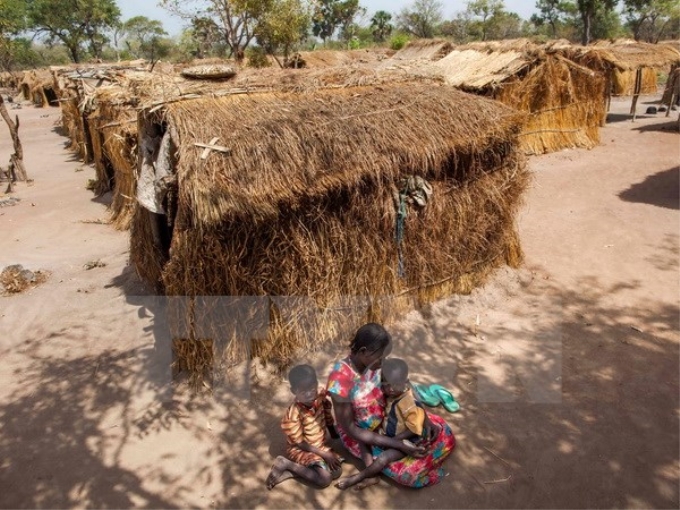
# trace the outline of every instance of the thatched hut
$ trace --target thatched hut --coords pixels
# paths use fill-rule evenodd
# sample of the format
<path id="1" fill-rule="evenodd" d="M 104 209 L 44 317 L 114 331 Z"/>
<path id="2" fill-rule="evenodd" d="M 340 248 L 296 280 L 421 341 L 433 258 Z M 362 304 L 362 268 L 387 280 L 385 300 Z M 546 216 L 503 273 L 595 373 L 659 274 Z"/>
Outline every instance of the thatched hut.
<path id="1" fill-rule="evenodd" d="M 251 346 L 234 340 L 223 324 L 212 333 L 189 331 L 186 335 L 196 341 L 227 335 L 226 358 L 240 360 L 247 353 L 267 359 L 287 360 L 298 348 L 318 346 L 352 330 L 369 318 L 388 322 L 409 307 L 455 292 L 470 292 L 494 268 L 504 263 L 515 264 L 522 258 L 514 218 L 529 177 L 517 141 L 524 116 L 499 103 L 433 84 L 403 84 L 394 86 L 323 89 L 304 94 L 278 93 L 241 94 L 173 102 L 140 112 L 140 178 L 137 209 L 131 231 L 131 260 L 141 277 L 171 296 L 253 296 L 265 301 L 268 326 Z M 294 297 L 295 304 L 276 305 L 281 297 Z"/>
<path id="2" fill-rule="evenodd" d="M 57 91 L 54 87 L 53 77 L 49 70 L 45 69 L 25 71 L 23 77 L 19 85 L 19 89 L 24 98 L 33 102 L 35 106 L 41 107 L 52 106 L 59 106 L 59 100 Z"/>
<path id="3" fill-rule="evenodd" d="M 492 98 L 521 111 L 528 113 L 530 117 L 520 137 L 522 150 L 528 154 L 539 154 L 574 147 L 590 148 L 599 144 L 599 129 L 605 119 L 605 81 L 603 76 L 554 53 L 545 51 L 523 39 L 503 45 L 499 43 L 489 45 L 479 44 L 460 47 L 438 61 L 424 68 L 428 73 L 442 77 L 445 83 L 462 90 Z"/>
<path id="4" fill-rule="evenodd" d="M 633 41 L 616 41 L 612 42 L 599 42 L 589 50 L 594 52 L 599 53 L 602 59 L 609 63 L 612 70 L 612 96 L 631 96 L 637 94 L 656 94 L 658 90 L 658 72 L 667 72 L 671 66 L 680 64 L 680 52 L 671 45 L 645 43 Z M 636 83 L 639 79 L 639 84 L 636 92 Z"/>

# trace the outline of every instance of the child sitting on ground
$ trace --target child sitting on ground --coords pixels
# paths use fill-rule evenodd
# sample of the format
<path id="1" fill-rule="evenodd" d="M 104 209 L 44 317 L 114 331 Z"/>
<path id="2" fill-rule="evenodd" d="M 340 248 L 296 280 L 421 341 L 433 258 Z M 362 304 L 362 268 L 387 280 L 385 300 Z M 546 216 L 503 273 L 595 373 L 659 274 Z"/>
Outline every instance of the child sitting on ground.
<path id="1" fill-rule="evenodd" d="M 305 480 L 318 488 L 325 488 L 341 474 L 341 458 L 329 447 L 326 434 L 327 429 L 333 434 L 333 417 L 331 411 L 332 405 L 324 389 L 319 388 L 315 369 L 309 365 L 299 365 L 290 370 L 289 377 L 291 391 L 295 396 L 295 400 L 288 409 L 282 421 L 281 426 L 287 439 L 286 457 L 278 456 L 265 483 L 269 490 L 286 479 L 296 476 Z"/>
<path id="2" fill-rule="evenodd" d="M 408 366 L 405 361 L 397 358 L 387 358 L 382 363 L 382 370 L 381 374 L 383 392 L 386 398 L 385 414 L 381 427 L 381 433 L 385 435 L 406 441 L 414 441 L 417 446 L 426 447 L 428 441 L 423 437 L 427 428 L 432 427 L 425 411 L 415 399 L 408 378 Z M 376 477 L 388 464 L 402 459 L 405 455 L 402 451 L 394 449 L 381 450 L 377 447 L 373 447 L 373 456 L 366 450 L 364 457 L 366 468 L 357 474 L 342 479 L 335 485 L 340 489 L 344 490 L 369 478 Z"/>

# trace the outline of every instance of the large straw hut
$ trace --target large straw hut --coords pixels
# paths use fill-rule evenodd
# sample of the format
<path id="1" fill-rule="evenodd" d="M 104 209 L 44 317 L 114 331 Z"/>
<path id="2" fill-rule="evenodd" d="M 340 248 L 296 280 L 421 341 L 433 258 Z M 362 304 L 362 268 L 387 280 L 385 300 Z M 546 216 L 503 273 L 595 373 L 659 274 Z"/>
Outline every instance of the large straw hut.
<path id="1" fill-rule="evenodd" d="M 236 94 L 171 102 L 140 113 L 140 177 L 137 208 L 131 231 L 131 260 L 142 277 L 170 296 L 189 296 L 189 305 L 178 314 L 185 332 L 176 334 L 175 353 L 184 365 L 196 367 L 197 352 L 214 350 L 233 362 L 249 355 L 287 361 L 298 348 L 318 346 L 351 331 L 368 319 L 388 322 L 408 308 L 456 292 L 470 292 L 492 269 L 504 263 L 517 264 L 522 257 L 514 218 L 529 177 L 517 141 L 523 116 L 499 103 L 433 84 L 400 84 L 291 93 Z M 217 301 L 235 315 L 233 297 L 251 296 L 264 310 L 267 326 L 238 341 L 235 326 L 206 327 L 202 322 Z M 232 297 L 212 300 L 209 306 L 201 296 Z M 240 307 L 238 317 L 253 316 Z"/>
<path id="2" fill-rule="evenodd" d="M 605 119 L 605 81 L 602 75 L 552 52 L 545 51 L 525 40 L 506 43 L 476 44 L 459 47 L 440 60 L 422 68 L 426 72 L 442 78 L 447 84 L 462 90 L 492 98 L 529 114 L 529 119 L 520 135 L 521 149 L 528 154 L 539 154 L 574 147 L 590 148 L 599 144 L 599 129 Z"/>

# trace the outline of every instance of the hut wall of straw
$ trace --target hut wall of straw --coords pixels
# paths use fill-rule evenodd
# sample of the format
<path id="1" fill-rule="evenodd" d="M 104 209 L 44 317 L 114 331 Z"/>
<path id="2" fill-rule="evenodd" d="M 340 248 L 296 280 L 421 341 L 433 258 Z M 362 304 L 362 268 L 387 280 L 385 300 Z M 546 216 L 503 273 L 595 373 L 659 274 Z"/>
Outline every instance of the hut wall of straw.
<path id="1" fill-rule="evenodd" d="M 368 319 L 390 322 L 396 314 L 454 292 L 470 292 L 493 269 L 504 263 L 519 264 L 521 254 L 514 218 L 529 178 L 517 138 L 524 116 L 498 103 L 442 86 L 406 85 L 322 91 L 304 95 L 264 94 L 176 102 L 153 114 L 143 114 L 143 122 L 165 127 L 176 147 L 175 188 L 163 202 L 166 215 L 155 214 L 140 206 L 136 211 L 131 232 L 131 259 L 140 275 L 172 296 L 264 296 L 267 327 L 245 341 L 225 331 L 224 323 L 208 334 L 205 327 L 188 335 L 197 341 L 209 337 L 231 363 L 250 355 L 277 360 L 288 360 L 298 348 L 315 348 L 353 330 Z M 408 193 L 407 183 L 422 182 L 430 183 L 432 193 L 424 208 Z M 196 145 L 215 139 L 228 149 L 208 150 Z M 185 326 L 203 319 L 182 314 Z M 165 246 L 157 244 L 164 232 L 171 241 Z"/>
<path id="2" fill-rule="evenodd" d="M 515 49 L 504 51 L 482 51 L 475 49 L 456 50 L 429 68 L 428 72 L 442 77 L 446 83 L 466 91 L 487 96 L 531 115 L 520 137 L 522 150 L 527 154 L 539 154 L 575 147 L 590 148 L 599 144 L 599 128 L 604 122 L 606 114 L 605 91 L 606 81 L 604 76 L 558 55 L 545 52 L 535 48 L 521 52 Z"/>
<path id="3" fill-rule="evenodd" d="M 600 126 L 604 124 L 606 116 L 605 91 L 605 77 L 590 70 L 560 58 L 548 58 L 522 76 L 518 76 L 492 91 L 491 96 L 497 100 L 531 114 L 520 136 L 521 148 L 525 154 L 540 154 L 553 152 L 567 148 L 592 148 L 600 143 Z"/>
<path id="4" fill-rule="evenodd" d="M 636 74 L 636 70 L 622 70 L 614 69 L 612 76 L 612 95 L 617 96 L 632 96 L 634 93 Z M 656 69 L 650 68 L 642 68 L 642 80 L 640 94 L 656 94 L 658 89 L 658 77 Z"/>

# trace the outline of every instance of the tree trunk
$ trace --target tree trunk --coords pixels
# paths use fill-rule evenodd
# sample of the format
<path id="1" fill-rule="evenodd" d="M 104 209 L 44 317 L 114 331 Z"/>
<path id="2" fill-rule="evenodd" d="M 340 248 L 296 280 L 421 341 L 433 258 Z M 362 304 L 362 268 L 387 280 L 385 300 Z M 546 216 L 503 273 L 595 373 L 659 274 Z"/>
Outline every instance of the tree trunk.
<path id="1" fill-rule="evenodd" d="M 8 125 L 13 142 L 15 152 L 10 157 L 9 169 L 10 173 L 10 180 L 27 181 L 27 176 L 23 161 L 23 151 L 18 134 L 19 124 L 19 119 L 16 115 L 16 122 L 13 122 L 8 113 L 1 95 L 0 96 L 0 114 Z"/>

